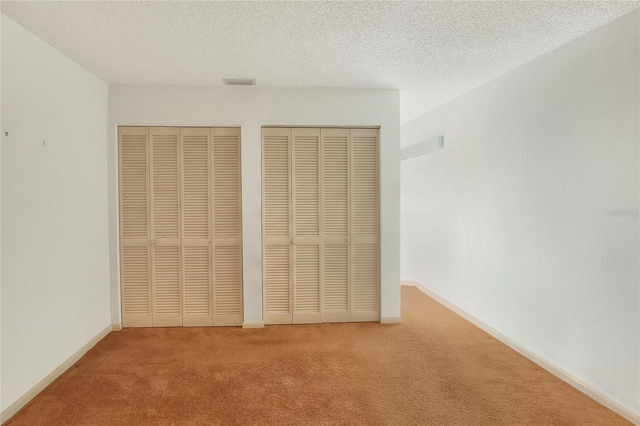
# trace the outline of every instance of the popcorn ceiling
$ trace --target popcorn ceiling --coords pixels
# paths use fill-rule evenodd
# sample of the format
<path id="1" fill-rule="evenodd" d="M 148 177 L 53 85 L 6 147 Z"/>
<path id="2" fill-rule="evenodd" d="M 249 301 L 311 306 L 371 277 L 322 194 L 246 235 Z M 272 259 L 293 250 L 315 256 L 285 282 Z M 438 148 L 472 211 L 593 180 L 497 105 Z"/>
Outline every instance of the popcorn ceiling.
<path id="1" fill-rule="evenodd" d="M 153 84 L 222 85 L 222 77 L 257 78 L 257 86 L 391 88 L 440 93 L 456 93 L 463 88 L 481 84 L 606 23 L 638 7 L 638 2 L 448 2 L 95 2 L 2 2 L 1 8 L 4 13 L 107 82 L 114 84 Z"/>

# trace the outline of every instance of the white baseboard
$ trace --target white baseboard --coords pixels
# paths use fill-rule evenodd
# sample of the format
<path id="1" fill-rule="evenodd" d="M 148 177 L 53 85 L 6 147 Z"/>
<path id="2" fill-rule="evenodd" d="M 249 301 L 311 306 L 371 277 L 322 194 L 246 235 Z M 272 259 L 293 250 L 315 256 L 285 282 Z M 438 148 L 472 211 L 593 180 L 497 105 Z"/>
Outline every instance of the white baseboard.
<path id="1" fill-rule="evenodd" d="M 118 331 L 122 330 L 122 324 L 118 323 L 119 324 L 112 324 L 112 331 Z"/>
<path id="2" fill-rule="evenodd" d="M 114 325 L 109 325 L 97 335 L 39 382 L 12 404 L 0 413 L 0 424 L 4 423 L 16 414 L 22 408 L 26 405 L 43 390 L 74 364 L 88 351 L 93 347 L 114 329 Z"/>
<path id="3" fill-rule="evenodd" d="M 519 344 L 442 297 L 415 281 L 404 281 L 400 284 L 407 286 L 415 286 L 422 292 L 492 336 L 554 375 L 598 402 L 625 418 L 636 425 L 640 425 L 640 416 L 627 409 L 606 396 L 552 363 Z"/>
<path id="4" fill-rule="evenodd" d="M 258 322 L 244 322 L 242 326 L 242 328 L 246 329 L 259 328 L 263 328 L 264 326 L 264 322 L 262 321 Z"/>
<path id="5" fill-rule="evenodd" d="M 380 322 L 380 323 L 385 324 L 396 324 L 401 323 L 403 322 L 401 317 L 381 317 Z"/>

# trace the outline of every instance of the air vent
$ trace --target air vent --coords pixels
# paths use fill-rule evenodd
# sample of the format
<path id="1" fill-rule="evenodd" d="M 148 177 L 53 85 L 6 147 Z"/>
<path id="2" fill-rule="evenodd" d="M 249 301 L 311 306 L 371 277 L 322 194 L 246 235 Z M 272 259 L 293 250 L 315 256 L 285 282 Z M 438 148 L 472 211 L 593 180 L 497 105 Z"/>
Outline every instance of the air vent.
<path id="1" fill-rule="evenodd" d="M 232 86 L 247 86 L 256 85 L 256 81 L 255 79 L 251 79 L 229 78 L 223 78 L 223 81 L 225 85 Z"/>

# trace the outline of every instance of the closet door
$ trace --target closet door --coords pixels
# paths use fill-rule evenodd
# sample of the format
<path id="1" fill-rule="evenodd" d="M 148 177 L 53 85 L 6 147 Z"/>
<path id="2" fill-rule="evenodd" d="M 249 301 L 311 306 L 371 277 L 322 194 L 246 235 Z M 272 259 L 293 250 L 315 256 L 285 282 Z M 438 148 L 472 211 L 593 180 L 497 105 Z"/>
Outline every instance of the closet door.
<path id="1" fill-rule="evenodd" d="M 366 321 L 379 321 L 379 239 L 378 194 L 378 129 L 267 128 L 263 130 L 263 198 L 264 292 L 265 320 L 266 324 Z"/>
<path id="2" fill-rule="evenodd" d="M 350 262 L 351 274 L 351 321 L 379 321 L 379 232 L 378 195 L 378 129 L 351 129 L 351 238 L 351 258 Z"/>
<path id="3" fill-rule="evenodd" d="M 213 325 L 242 325 L 243 320 L 242 303 L 242 260 L 241 205 L 241 171 L 240 128 L 211 128 L 213 164 L 213 268 L 214 272 L 213 281 L 214 316 Z"/>
<path id="4" fill-rule="evenodd" d="M 293 265 L 291 248 L 292 226 L 291 218 L 292 214 L 290 176 L 291 178 L 291 145 L 292 129 L 284 128 L 264 128 L 262 132 L 263 136 L 263 244 L 263 256 L 264 320 L 266 324 L 291 324 L 293 320 L 292 297 Z"/>
<path id="5" fill-rule="evenodd" d="M 119 127 L 120 199 L 121 293 L 123 327 L 152 327 L 152 307 L 150 261 L 149 176 L 149 129 L 145 127 Z"/>
<path id="6" fill-rule="evenodd" d="M 317 323 L 322 321 L 321 295 L 320 240 L 321 217 L 320 206 L 320 129 L 306 128 L 293 128 L 292 133 L 293 154 L 292 152 L 293 213 L 293 323 Z"/>
<path id="7" fill-rule="evenodd" d="M 323 322 L 350 322 L 350 294 L 349 287 L 350 278 L 349 257 L 350 247 L 349 240 L 350 230 L 349 219 L 351 215 L 350 202 L 350 129 L 322 129 L 322 205 L 323 227 L 321 253 L 323 268 L 323 313 L 322 318 Z"/>
<path id="8" fill-rule="evenodd" d="M 211 180 L 210 167 L 211 155 L 210 148 L 211 130 L 207 128 L 180 128 L 182 207 L 181 239 L 182 247 L 182 309 L 184 326 L 213 326 L 213 305 L 211 251 Z"/>
<path id="9" fill-rule="evenodd" d="M 152 275 L 153 327 L 182 326 L 182 319 L 180 245 L 179 148 L 179 129 L 172 127 L 151 127 L 149 131 L 151 143 L 151 154 L 150 158 L 151 174 L 150 190 L 151 206 L 151 255 Z"/>

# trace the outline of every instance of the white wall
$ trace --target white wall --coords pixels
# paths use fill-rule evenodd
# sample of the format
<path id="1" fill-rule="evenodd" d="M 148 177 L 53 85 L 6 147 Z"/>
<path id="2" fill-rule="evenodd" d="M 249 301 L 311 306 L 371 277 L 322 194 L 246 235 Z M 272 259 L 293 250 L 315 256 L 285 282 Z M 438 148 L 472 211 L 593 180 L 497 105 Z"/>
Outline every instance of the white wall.
<path id="1" fill-rule="evenodd" d="M 639 206 L 639 14 L 636 10 L 471 92 L 402 126 L 402 146 L 412 144 L 439 133 L 445 136 L 445 148 L 433 154 L 402 161 L 402 279 L 416 281 L 633 412 L 640 413 L 639 225 L 637 213 Z M 605 210 L 632 210 L 630 217 L 606 217 Z"/>
<path id="2" fill-rule="evenodd" d="M 252 87 L 117 86 L 110 86 L 108 131 L 109 157 L 109 201 L 112 304 L 112 321 L 120 323 L 118 244 L 117 125 L 237 125 L 241 126 L 242 148 L 242 181 L 244 312 L 244 322 L 262 322 L 261 185 L 261 125 L 380 125 L 381 151 L 381 317 L 400 317 L 400 310 L 399 153 L 399 92 L 392 90 L 313 89 L 275 89 Z"/>
<path id="3" fill-rule="evenodd" d="M 2 53 L 2 45 L 1 41 L 2 37 L 2 16 L 0 13 L 0 413 L 2 409 L 1 405 L 2 397 L 1 385 L 2 381 L 2 367 L 1 369 L 2 361 L 1 339 L 2 319 L 1 311 L 2 301 L 2 256 L 1 252 L 2 240 L 1 226 L 2 220 L 1 196 L 2 180 L 1 165 L 3 138 L 4 133 L 2 125 L 1 103 L 2 95 Z"/>
<path id="4" fill-rule="evenodd" d="M 1 292 L 1 411 L 5 409 L 103 330 L 111 324 L 110 315 L 106 142 L 106 128 L 108 88 L 106 84 L 4 15 L 1 19 L 2 91 L 1 226 L 2 249 Z"/>

